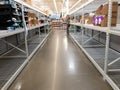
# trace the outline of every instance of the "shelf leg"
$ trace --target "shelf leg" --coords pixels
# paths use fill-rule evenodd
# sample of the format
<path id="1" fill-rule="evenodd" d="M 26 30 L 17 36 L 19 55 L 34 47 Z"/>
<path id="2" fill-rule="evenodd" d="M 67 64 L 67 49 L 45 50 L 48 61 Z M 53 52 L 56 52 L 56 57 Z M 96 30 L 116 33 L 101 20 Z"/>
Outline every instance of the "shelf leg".
<path id="1" fill-rule="evenodd" d="M 109 31 L 111 27 L 111 23 L 112 9 L 112 0 L 109 0 L 109 4 L 108 15 L 108 20 L 107 24 L 108 28 L 109 28 L 107 33 L 106 34 L 106 42 L 105 55 L 104 67 L 104 71 L 107 75 L 108 69 L 108 59 L 109 55 L 108 57 L 109 53 L 109 46 L 110 36 Z M 105 76 L 104 79 L 105 81 Z"/>
<path id="2" fill-rule="evenodd" d="M 105 55 L 104 67 L 104 71 L 107 75 L 108 69 L 108 61 L 109 51 L 109 47 L 110 35 L 109 33 L 106 33 L 106 42 Z M 105 78 L 104 79 L 105 81 Z"/>
<path id="3" fill-rule="evenodd" d="M 76 26 L 74 24 L 74 33 L 76 33 Z"/>
<path id="4" fill-rule="evenodd" d="M 81 25 L 82 33 L 82 45 L 83 47 L 84 39 L 84 30 L 83 26 L 84 22 L 84 8 L 82 8 L 82 27 Z"/>
<path id="5" fill-rule="evenodd" d="M 22 18 L 25 31 L 25 42 L 26 54 L 27 58 L 29 56 L 28 47 L 28 41 L 27 40 L 28 32 L 25 20 L 24 9 L 24 5 L 22 5 Z"/>
<path id="6" fill-rule="evenodd" d="M 41 42 L 41 31 L 40 33 L 41 29 L 39 27 L 39 38 Z"/>
<path id="7" fill-rule="evenodd" d="M 39 33 L 39 38 L 41 42 L 41 31 L 40 33 L 41 29 L 40 26 L 38 31 Z M 40 14 L 38 12 L 38 16 L 37 14 L 38 17 L 38 20 L 40 20 Z"/>
<path id="8" fill-rule="evenodd" d="M 25 34 L 25 44 L 26 54 L 27 58 L 29 56 L 28 47 L 28 42 L 27 37 L 28 33 L 26 29 Z"/>

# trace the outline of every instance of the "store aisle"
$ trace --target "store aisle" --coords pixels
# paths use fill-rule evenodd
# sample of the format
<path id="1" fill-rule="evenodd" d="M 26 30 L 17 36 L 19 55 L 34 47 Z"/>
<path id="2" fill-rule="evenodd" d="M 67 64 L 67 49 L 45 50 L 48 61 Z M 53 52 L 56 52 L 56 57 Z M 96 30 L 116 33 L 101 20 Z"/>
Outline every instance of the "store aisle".
<path id="1" fill-rule="evenodd" d="M 12 85 L 9 90 L 112 90 L 110 86 L 105 82 L 103 81 L 102 77 L 95 68 L 89 61 L 80 49 L 72 43 L 71 39 L 66 37 L 66 32 L 64 31 L 53 31 L 48 40 L 44 46 L 41 50 L 38 50 L 38 53 L 35 55 L 27 66 L 18 77 Z"/>

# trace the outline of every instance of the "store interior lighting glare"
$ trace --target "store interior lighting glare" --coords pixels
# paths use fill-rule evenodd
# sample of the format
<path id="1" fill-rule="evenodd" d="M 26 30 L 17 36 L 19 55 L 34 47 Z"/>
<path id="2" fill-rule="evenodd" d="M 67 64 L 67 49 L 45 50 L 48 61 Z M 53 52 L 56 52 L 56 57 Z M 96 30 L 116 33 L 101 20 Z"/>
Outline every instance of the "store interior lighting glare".
<path id="1" fill-rule="evenodd" d="M 58 14 L 57 3 L 56 5 L 56 0 L 53 0 L 56 11 Z"/>

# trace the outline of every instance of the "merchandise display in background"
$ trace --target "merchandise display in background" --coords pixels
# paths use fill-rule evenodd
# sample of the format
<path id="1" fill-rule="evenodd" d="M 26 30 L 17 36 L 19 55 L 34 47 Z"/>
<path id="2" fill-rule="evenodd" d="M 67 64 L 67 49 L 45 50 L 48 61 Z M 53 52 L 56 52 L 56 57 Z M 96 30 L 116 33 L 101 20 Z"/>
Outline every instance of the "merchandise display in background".
<path id="1" fill-rule="evenodd" d="M 79 22 L 79 17 L 74 18 L 76 17 L 70 17 L 70 23 L 75 23 Z"/>
<path id="2" fill-rule="evenodd" d="M 104 17 L 100 19 L 100 22 L 99 19 L 98 20 L 99 23 L 96 24 L 96 23 L 93 25 L 100 25 L 102 27 L 107 27 L 108 18 L 108 14 L 109 4 L 110 3 L 102 5 L 97 9 L 95 15 L 96 13 L 95 17 L 99 17 L 100 15 L 104 16 Z M 112 15 L 111 22 L 111 26 L 115 27 L 117 23 L 117 19 L 118 9 L 118 2 L 112 2 Z"/>
<path id="3" fill-rule="evenodd" d="M 9 0 L 0 0 L 0 5 L 9 4 L 10 4 Z"/>
<path id="4" fill-rule="evenodd" d="M 85 24 L 92 24 L 96 26 L 107 27 L 108 15 L 108 8 L 109 4 L 107 3 L 104 4 L 99 6 L 97 10 L 96 10 L 94 14 L 96 14 L 92 16 L 87 14 L 84 15 L 84 20 L 83 20 L 82 19 L 82 16 L 80 16 L 80 23 L 83 23 L 81 22 L 83 21 L 84 25 Z M 116 18 L 119 18 L 118 11 L 118 5 L 119 7 L 118 2 L 112 2 L 112 15 L 111 22 L 111 26 L 114 27 L 118 24 L 119 24 L 120 21 Z"/>
<path id="5" fill-rule="evenodd" d="M 40 22 L 37 17 L 35 13 L 28 12 L 27 14 L 28 16 L 28 27 L 31 26 L 29 27 L 34 26 L 41 24 L 40 23 Z"/>
<path id="6" fill-rule="evenodd" d="M 0 29 L 2 30 L 6 30 L 7 28 L 8 27 L 13 25 L 14 23 L 14 21 L 12 21 L 13 13 L 12 14 L 12 9 L 11 5 L 7 4 L 9 5 L 4 4 L 6 5 L 0 5 Z"/>
<path id="7" fill-rule="evenodd" d="M 0 3 L 0 30 L 15 30 L 23 28 L 23 26 L 22 13 L 21 6 L 19 4 L 13 1 L 12 0 L 11 4 L 8 4 L 9 0 L 6 0 L 2 1 L 4 0 L 0 1 L 1 5 Z M 38 18 L 36 14 L 34 13 L 29 12 L 27 8 L 23 8 L 25 9 L 24 12 L 25 20 L 26 24 L 28 27 L 35 26 L 40 24 L 40 22 L 43 23 L 43 22 L 42 20 L 38 20 Z"/>
<path id="8" fill-rule="evenodd" d="M 60 14 L 52 14 L 50 18 L 53 19 L 60 19 Z"/>
<path id="9" fill-rule="evenodd" d="M 18 28 L 22 28 L 23 27 L 22 18 L 21 11 L 21 7 L 18 5 L 20 4 L 18 4 L 13 1 L 11 1 L 11 4 L 9 0 L 5 0 L 3 1 L 4 0 L 0 1 L 0 18 L 1 16 L 0 21 L 0 30 L 9 30 L 7 29 L 12 30 L 14 30 Z"/>
<path id="10" fill-rule="evenodd" d="M 98 16 L 94 16 L 94 18 L 93 25 L 97 25 L 100 26 L 102 21 L 104 18 L 104 16 L 102 15 Z"/>
<path id="11" fill-rule="evenodd" d="M 118 20 L 117 18 L 117 23 L 120 27 L 120 12 L 118 12 L 118 17 L 117 15 Z M 120 4 L 118 7 L 118 11 L 120 11 Z"/>
<path id="12" fill-rule="evenodd" d="M 32 5 L 32 0 L 22 0 L 25 2 L 29 4 L 30 5 Z"/>

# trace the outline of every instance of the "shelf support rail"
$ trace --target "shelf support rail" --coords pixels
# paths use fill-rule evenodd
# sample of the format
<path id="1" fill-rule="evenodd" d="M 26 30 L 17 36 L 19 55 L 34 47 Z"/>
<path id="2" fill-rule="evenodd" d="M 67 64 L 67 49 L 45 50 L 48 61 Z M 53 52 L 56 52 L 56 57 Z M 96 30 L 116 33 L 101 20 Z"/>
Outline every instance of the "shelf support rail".
<path id="1" fill-rule="evenodd" d="M 86 41 L 82 41 L 82 44 L 84 48 L 91 48 L 94 47 L 92 48 L 97 47 L 102 47 L 106 46 L 102 44 L 98 45 L 88 45 L 84 46 L 86 43 L 93 39 L 97 36 L 101 34 L 103 32 L 99 32 L 101 33 L 96 34 L 92 37 L 91 37 L 87 40 Z M 83 36 L 82 34 L 82 38 L 84 38 L 84 34 Z M 83 32 L 81 33 L 83 34 Z"/>
<path id="2" fill-rule="evenodd" d="M 1 55 L 0 58 L 4 57 L 6 55 L 16 49 L 14 48 L 10 50 Z M 21 45 L 16 46 L 19 47 Z"/>
<path id="3" fill-rule="evenodd" d="M 108 64 L 108 66 L 110 66 L 114 64 L 119 61 L 120 61 L 120 57 L 117 58 Z M 120 71 L 120 69 L 111 69 L 107 71 L 113 72 L 111 71 Z M 110 1 L 111 1 L 111 6 L 112 6 L 112 1 L 113 1 L 119 1 L 117 0 L 108 0 Z M 111 16 L 111 15 L 112 14 L 108 15 Z M 110 6 L 109 5 L 109 7 L 110 7 Z"/>
<path id="4" fill-rule="evenodd" d="M 112 72 L 120 72 L 120 69 L 110 69 L 107 71 Z"/>
<path id="5" fill-rule="evenodd" d="M 6 58 L 10 59 L 8 58 L 13 58 L 11 59 L 16 58 L 26 58 L 26 56 L 22 55 L 24 56 L 20 55 L 22 56 L 18 55 L 20 56 L 6 56 L 0 57 L 0 58 L 4 59 L 3 58 L 7 59 Z"/>
<path id="6" fill-rule="evenodd" d="M 6 55 L 16 49 L 17 48 L 12 48 L 12 49 L 8 51 L 1 55 L 0 54 L 0 58 L 9 58 L 7 57 L 12 58 L 16 58 L 20 57 L 20 56 L 4 56 Z M 25 43 L 24 41 L 24 43 L 16 46 L 17 47 L 19 47 Z M 21 58 L 25 57 L 26 59 L 26 56 L 22 56 L 21 55 Z M 29 42 L 31 39 L 28 39 Z M 25 52 L 25 54 L 26 54 L 26 53 Z"/>
<path id="7" fill-rule="evenodd" d="M 102 47 L 106 47 L 102 44 L 98 45 L 87 45 L 83 47 L 85 48 L 93 48 Z"/>
<path id="8" fill-rule="evenodd" d="M 0 39 L 1 40 L 5 43 L 13 47 L 22 52 L 26 54 L 27 53 L 23 50 L 12 44 L 2 39 Z"/>
<path id="9" fill-rule="evenodd" d="M 91 37 L 87 40 L 83 42 L 83 47 L 86 48 L 90 48 L 94 47 L 92 48 L 99 47 L 104 47 L 106 46 L 101 43 L 99 44 L 101 45 L 84 45 L 86 44 L 91 40 L 95 38 L 97 36 L 101 34 L 103 32 L 99 32 L 101 33 L 96 34 L 92 37 Z"/>
<path id="10" fill-rule="evenodd" d="M 108 66 L 110 66 L 119 61 L 120 59 L 120 57 L 116 59 L 109 63 Z"/>
<path id="11" fill-rule="evenodd" d="M 101 34 L 103 32 L 99 32 L 101 33 L 96 34 L 92 37 L 91 37 L 82 44 L 84 45 L 85 44 L 96 37 L 97 36 Z"/>

